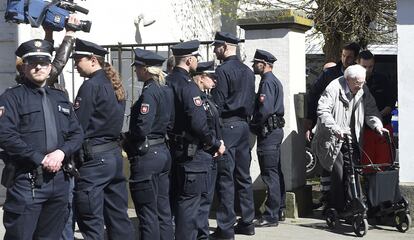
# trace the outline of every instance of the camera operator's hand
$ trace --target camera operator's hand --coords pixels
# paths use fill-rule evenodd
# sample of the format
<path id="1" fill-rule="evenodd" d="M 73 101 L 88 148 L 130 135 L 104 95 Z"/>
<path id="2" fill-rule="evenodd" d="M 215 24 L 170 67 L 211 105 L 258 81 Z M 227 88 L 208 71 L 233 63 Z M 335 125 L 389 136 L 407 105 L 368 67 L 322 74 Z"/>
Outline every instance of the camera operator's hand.
<path id="1" fill-rule="evenodd" d="M 54 39 L 53 41 L 53 30 L 47 27 L 43 26 L 43 28 L 45 32 L 45 36 L 44 40 L 49 41 L 49 42 L 53 43 Z"/>
<path id="2" fill-rule="evenodd" d="M 75 31 L 71 26 L 71 25 L 75 25 L 76 26 L 80 24 L 80 21 L 76 14 L 70 14 L 68 19 L 67 20 L 67 24 L 65 26 L 66 32 L 67 34 L 74 33 Z"/>

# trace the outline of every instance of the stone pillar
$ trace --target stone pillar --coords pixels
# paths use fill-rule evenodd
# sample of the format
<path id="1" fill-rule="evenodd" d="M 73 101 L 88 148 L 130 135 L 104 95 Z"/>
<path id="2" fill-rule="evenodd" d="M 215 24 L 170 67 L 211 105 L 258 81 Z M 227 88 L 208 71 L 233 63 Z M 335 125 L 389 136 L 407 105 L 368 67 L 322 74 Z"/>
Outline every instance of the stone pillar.
<path id="1" fill-rule="evenodd" d="M 301 207 L 288 210 L 289 215 L 297 216 L 297 210 L 301 216 L 305 214 L 304 210 L 309 208 L 311 203 L 311 196 L 309 193 L 306 200 L 302 198 L 306 182 L 304 151 L 304 136 L 301 124 L 303 116 L 303 94 L 306 90 L 305 45 L 305 31 L 309 30 L 312 26 L 313 22 L 302 15 L 299 11 L 288 9 L 281 10 L 272 10 L 248 12 L 244 18 L 238 20 L 239 26 L 245 30 L 245 46 L 246 62 L 252 60 L 256 49 L 262 49 L 270 52 L 278 59 L 274 65 L 273 72 L 282 82 L 284 89 L 284 93 L 285 115 L 286 125 L 284 129 L 285 136 L 282 144 L 281 158 L 286 187 L 289 192 L 288 201 L 293 200 L 293 205 L 297 204 L 307 202 L 306 206 Z M 257 167 L 252 170 L 252 176 L 257 176 L 260 171 Z M 253 161 L 257 158 L 255 149 L 252 150 Z M 256 85 L 258 85 L 260 77 L 257 77 Z"/>

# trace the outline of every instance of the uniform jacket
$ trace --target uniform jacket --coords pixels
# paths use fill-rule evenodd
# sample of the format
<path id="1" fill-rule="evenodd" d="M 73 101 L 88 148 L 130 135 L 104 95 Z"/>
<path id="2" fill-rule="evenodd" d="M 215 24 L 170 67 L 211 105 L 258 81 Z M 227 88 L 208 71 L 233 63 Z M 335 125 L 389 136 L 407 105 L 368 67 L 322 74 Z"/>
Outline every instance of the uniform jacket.
<path id="1" fill-rule="evenodd" d="M 125 101 L 118 101 L 115 94 L 111 81 L 107 78 L 103 69 L 96 71 L 90 79 L 84 81 L 79 90 L 74 105 L 75 112 L 78 117 L 85 134 L 85 139 L 90 139 L 89 143 L 92 145 L 97 145 L 115 141 L 119 139 L 123 124 L 125 105 Z"/>
<path id="2" fill-rule="evenodd" d="M 174 95 L 175 116 L 174 125 L 171 133 L 178 135 L 185 134 L 196 140 L 199 140 L 205 147 L 210 149 L 209 151 L 214 152 L 218 149 L 221 143 L 218 139 L 214 137 L 214 133 L 209 128 L 207 122 L 207 117 L 204 108 L 199 88 L 197 86 L 191 79 L 188 72 L 184 69 L 179 67 L 175 67 L 172 73 L 168 75 L 166 79 L 167 85 L 172 88 Z"/>
<path id="3" fill-rule="evenodd" d="M 255 105 L 252 121 L 251 121 L 250 125 L 253 131 L 258 135 L 263 127 L 268 118 L 273 114 L 282 117 L 284 116 L 283 91 L 283 87 L 281 83 L 272 72 L 268 72 L 263 75 L 261 80 L 259 86 L 258 92 L 256 96 Z"/>
<path id="4" fill-rule="evenodd" d="M 138 99 L 131 108 L 131 112 L 129 128 L 129 136 L 133 142 L 143 142 L 145 138 L 152 139 L 164 138 L 171 120 L 171 117 L 174 111 L 172 91 L 169 86 L 161 86 L 152 79 L 145 82 L 142 93 Z"/>
<path id="5" fill-rule="evenodd" d="M 230 56 L 219 66 L 217 68 L 215 72 L 217 77 L 217 86 L 212 91 L 213 96 L 215 101 L 218 106 L 222 118 L 227 118 L 236 116 L 243 118 L 250 117 L 252 114 L 254 106 L 255 88 L 255 79 L 253 71 L 240 61 L 237 56 Z"/>
<path id="6" fill-rule="evenodd" d="M 334 162 L 338 155 L 342 145 L 342 140 L 338 140 L 334 133 L 349 132 L 350 126 L 347 126 L 347 119 L 351 118 L 350 114 L 346 111 L 346 105 L 342 102 L 344 101 L 349 103 L 347 96 L 345 95 L 349 90 L 347 83 L 344 77 L 340 77 L 331 82 L 321 96 L 318 103 L 317 113 L 318 117 L 315 135 L 312 141 L 312 149 L 317 156 L 323 168 L 331 170 Z M 360 140 L 362 136 L 364 121 L 370 128 L 382 127 L 380 116 L 375 103 L 375 100 L 369 91 L 367 86 L 365 84 L 362 89 L 354 96 L 356 104 L 355 110 L 355 127 L 356 141 L 361 144 Z"/>
<path id="7" fill-rule="evenodd" d="M 42 104 L 42 96 L 39 92 L 38 87 L 26 80 L 25 84 L 16 86 L 5 91 L 0 97 L 0 147 L 4 149 L 14 162 L 15 161 L 21 167 L 35 167 L 39 165 L 47 153 L 46 149 L 45 126 Z M 73 111 L 71 104 L 63 91 L 46 87 L 46 92 L 50 101 L 54 107 L 53 112 L 55 116 L 58 141 L 58 149 L 62 150 L 65 154 L 65 156 L 69 156 L 79 149 L 83 140 L 82 130 Z"/>

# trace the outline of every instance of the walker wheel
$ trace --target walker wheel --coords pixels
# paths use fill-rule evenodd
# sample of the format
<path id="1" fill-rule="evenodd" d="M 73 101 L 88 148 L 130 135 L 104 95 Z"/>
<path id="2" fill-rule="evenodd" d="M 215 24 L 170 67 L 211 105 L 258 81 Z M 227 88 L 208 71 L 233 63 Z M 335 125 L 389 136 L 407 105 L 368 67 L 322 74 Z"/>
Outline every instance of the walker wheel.
<path id="1" fill-rule="evenodd" d="M 368 223 L 367 219 L 362 217 L 363 216 L 357 215 L 353 220 L 352 226 L 355 234 L 359 237 L 361 237 L 365 236 L 368 230 Z"/>
<path id="2" fill-rule="evenodd" d="M 396 228 L 397 228 L 399 232 L 405 233 L 411 226 L 412 222 L 411 217 L 408 213 L 403 212 L 398 214 L 397 214 L 395 218 Z"/>
<path id="3" fill-rule="evenodd" d="M 339 220 L 338 218 L 338 214 L 336 210 L 332 208 L 328 209 L 327 208 L 326 215 L 326 222 L 328 226 L 330 229 L 334 229 L 338 224 Z"/>

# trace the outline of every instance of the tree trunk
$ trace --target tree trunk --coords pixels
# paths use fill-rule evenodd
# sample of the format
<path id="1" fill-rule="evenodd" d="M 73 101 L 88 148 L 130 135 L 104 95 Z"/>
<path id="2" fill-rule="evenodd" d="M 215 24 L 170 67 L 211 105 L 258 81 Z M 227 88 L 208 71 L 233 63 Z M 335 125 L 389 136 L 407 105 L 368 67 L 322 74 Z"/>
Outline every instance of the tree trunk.
<path id="1" fill-rule="evenodd" d="M 332 34 L 330 35 L 324 35 L 325 42 L 323 47 L 323 51 L 325 55 L 325 62 L 337 62 L 340 60 L 341 56 L 341 50 L 343 45 L 343 41 L 342 37 L 338 34 Z"/>

